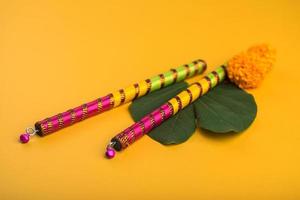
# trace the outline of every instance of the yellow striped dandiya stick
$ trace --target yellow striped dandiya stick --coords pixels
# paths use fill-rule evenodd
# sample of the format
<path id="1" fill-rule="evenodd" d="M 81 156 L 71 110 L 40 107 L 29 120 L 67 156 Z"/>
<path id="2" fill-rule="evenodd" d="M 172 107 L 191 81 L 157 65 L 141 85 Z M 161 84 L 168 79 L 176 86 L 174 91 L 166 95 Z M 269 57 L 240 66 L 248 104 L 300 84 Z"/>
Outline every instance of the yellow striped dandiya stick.
<path id="1" fill-rule="evenodd" d="M 37 133 L 40 136 L 45 136 L 55 132 L 61 129 L 69 126 L 81 121 L 85 119 L 109 110 L 131 101 L 135 99 L 143 96 L 151 92 L 156 91 L 162 88 L 183 80 L 198 74 L 202 74 L 206 69 L 206 65 L 205 61 L 199 59 L 191 63 L 183 65 L 171 70 L 140 82 L 134 84 L 128 87 L 109 94 L 82 105 L 75 108 L 70 109 L 62 113 L 46 118 L 35 123 L 35 128 L 30 127 L 26 129 L 26 132 L 20 135 L 20 140 L 22 143 L 26 143 L 29 141 L 30 137 Z"/>
<path id="2" fill-rule="evenodd" d="M 229 79 L 241 88 L 253 88 L 258 86 L 258 85 L 263 79 L 265 75 L 271 68 L 274 62 L 274 52 L 268 45 L 259 45 L 248 49 L 247 53 L 242 53 L 235 56 L 225 64 L 217 68 L 198 81 L 192 84 L 185 90 L 181 92 L 173 98 L 159 107 L 149 114 L 146 115 L 139 121 L 130 126 L 112 138 L 106 149 L 106 154 L 107 158 L 113 158 L 115 155 L 115 150 L 120 151 L 126 148 L 140 138 L 176 114 L 213 88 L 225 79 L 226 75 L 228 75 Z"/>

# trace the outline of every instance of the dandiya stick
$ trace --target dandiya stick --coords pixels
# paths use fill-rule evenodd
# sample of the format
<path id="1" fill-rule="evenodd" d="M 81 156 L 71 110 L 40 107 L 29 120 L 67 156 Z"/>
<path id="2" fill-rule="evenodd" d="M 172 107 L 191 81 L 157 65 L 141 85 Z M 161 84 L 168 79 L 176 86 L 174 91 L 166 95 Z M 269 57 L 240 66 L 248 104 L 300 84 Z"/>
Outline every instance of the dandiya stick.
<path id="1" fill-rule="evenodd" d="M 202 74 L 206 69 L 206 65 L 205 61 L 199 59 L 191 63 L 187 64 L 181 66 L 140 82 L 132 85 L 128 87 L 109 94 L 87 103 L 77 107 L 47 118 L 40 121 L 36 122 L 34 128 L 32 127 L 26 128 L 26 132 L 20 136 L 20 140 L 22 143 L 26 143 L 29 141 L 30 137 L 37 133 L 40 136 L 45 136 L 55 132 L 63 128 L 67 127 L 83 120 L 114 108 L 140 97 L 152 92 L 168 86 L 172 84 L 183 80 L 190 77 L 198 74 Z"/>
<path id="2" fill-rule="evenodd" d="M 112 159 L 115 155 L 115 150 L 120 151 L 126 149 L 129 145 L 134 143 L 138 139 L 160 125 L 171 117 L 175 115 L 183 109 L 192 103 L 224 80 L 226 76 L 235 84 L 242 88 L 254 88 L 258 86 L 266 74 L 271 68 L 275 60 L 275 52 L 266 44 L 250 47 L 246 53 L 242 53 L 235 56 L 227 63 L 217 68 L 198 81 L 192 84 L 185 90 L 181 92 L 173 98 L 159 107 L 149 114 L 144 116 L 141 120 L 135 123 L 112 138 L 106 149 L 106 156 Z"/>
<path id="3" fill-rule="evenodd" d="M 221 66 L 216 69 L 208 74 L 203 78 L 196 82 L 192 84 L 185 90 L 181 92 L 173 98 L 149 114 L 144 116 L 141 120 L 135 123 L 121 132 L 111 139 L 111 142 L 107 145 L 106 155 L 109 159 L 115 156 L 115 150 L 120 151 L 126 149 L 129 145 L 134 143 L 138 139 L 160 125 L 171 117 L 177 114 L 181 110 L 189 105 L 225 79 L 226 73 L 225 66 Z"/>

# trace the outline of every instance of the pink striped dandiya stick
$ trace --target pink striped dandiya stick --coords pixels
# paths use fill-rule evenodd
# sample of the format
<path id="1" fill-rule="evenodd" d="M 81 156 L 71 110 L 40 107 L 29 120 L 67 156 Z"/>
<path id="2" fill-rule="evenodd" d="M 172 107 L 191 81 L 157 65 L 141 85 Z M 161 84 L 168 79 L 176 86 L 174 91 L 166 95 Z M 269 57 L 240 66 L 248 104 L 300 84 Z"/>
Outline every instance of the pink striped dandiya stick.
<path id="1" fill-rule="evenodd" d="M 128 87 L 109 94 L 74 108 L 50 117 L 46 118 L 35 123 L 34 129 L 31 127 L 27 128 L 25 133 L 20 136 L 20 141 L 23 143 L 27 143 L 32 135 L 37 134 L 40 136 L 45 136 L 55 132 L 61 129 L 81 121 L 85 119 L 109 110 L 131 101 L 135 99 L 143 96 L 149 93 L 183 80 L 192 76 L 203 73 L 206 69 L 206 65 L 205 61 L 201 60 L 197 60 L 191 63 L 181 66 L 140 82 L 132 85 Z"/>

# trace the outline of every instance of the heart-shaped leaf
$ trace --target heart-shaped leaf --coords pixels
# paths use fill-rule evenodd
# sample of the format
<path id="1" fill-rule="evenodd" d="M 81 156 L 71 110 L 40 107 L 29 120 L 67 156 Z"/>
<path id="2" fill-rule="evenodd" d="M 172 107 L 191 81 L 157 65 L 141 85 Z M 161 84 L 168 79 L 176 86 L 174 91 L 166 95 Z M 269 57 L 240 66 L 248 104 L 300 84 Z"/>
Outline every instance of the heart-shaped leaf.
<path id="1" fill-rule="evenodd" d="M 231 83 L 222 83 L 210 91 L 205 95 L 194 102 L 195 112 L 196 112 L 197 122 L 198 126 L 207 130 L 218 133 L 235 132 L 241 132 L 248 128 L 254 120 L 256 116 L 257 110 L 257 106 L 253 96 Z"/>
<path id="2" fill-rule="evenodd" d="M 176 115 L 172 117 L 158 127 L 151 131 L 148 135 L 153 139 L 165 145 L 170 144 L 177 144 L 181 143 L 185 141 L 194 133 L 196 127 L 194 111 L 192 104 L 181 111 Z M 175 96 L 180 92 L 188 87 L 188 84 L 185 82 L 181 82 L 168 87 L 167 87 L 143 97 L 136 100 L 131 104 L 129 108 L 131 115 L 135 121 L 139 120 L 145 115 L 149 113 L 166 102 L 170 99 Z"/>
<path id="3" fill-rule="evenodd" d="M 151 138 L 163 144 L 179 144 L 185 141 L 194 133 L 196 126 L 196 120 L 199 128 L 203 128 L 210 131 L 218 133 L 235 132 L 240 132 L 249 127 L 256 117 L 257 107 L 253 96 L 231 83 L 221 83 L 213 89 L 190 105 L 153 130 L 148 134 Z M 129 108 L 132 117 L 136 122 L 144 116 L 163 104 L 183 90 L 187 88 L 188 84 L 185 82 L 181 82 L 168 87 L 167 87 L 136 100 L 131 104 Z"/>

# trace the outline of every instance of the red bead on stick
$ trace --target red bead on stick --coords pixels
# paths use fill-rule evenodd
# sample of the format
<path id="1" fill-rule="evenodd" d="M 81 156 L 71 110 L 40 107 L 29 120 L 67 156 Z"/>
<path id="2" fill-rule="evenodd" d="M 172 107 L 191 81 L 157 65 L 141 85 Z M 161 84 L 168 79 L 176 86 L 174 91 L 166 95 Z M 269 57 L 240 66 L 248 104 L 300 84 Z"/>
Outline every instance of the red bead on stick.
<path id="1" fill-rule="evenodd" d="M 26 143 L 29 142 L 30 138 L 30 135 L 27 133 L 22 134 L 20 136 L 20 140 L 22 143 Z"/>

